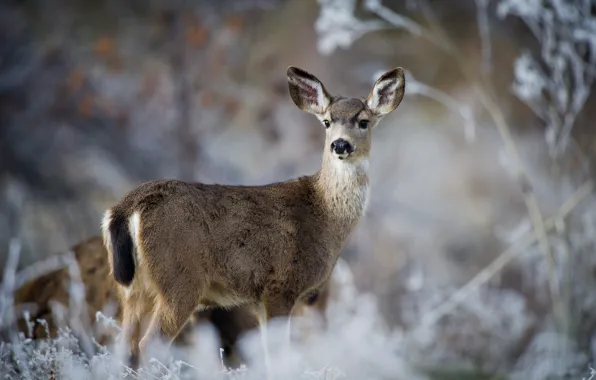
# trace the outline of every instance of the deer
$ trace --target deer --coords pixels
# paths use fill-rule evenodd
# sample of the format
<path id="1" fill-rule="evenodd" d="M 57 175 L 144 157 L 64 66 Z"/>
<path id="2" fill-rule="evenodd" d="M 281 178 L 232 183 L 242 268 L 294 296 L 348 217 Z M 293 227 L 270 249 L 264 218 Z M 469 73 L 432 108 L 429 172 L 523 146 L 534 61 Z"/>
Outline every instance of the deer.
<path id="1" fill-rule="evenodd" d="M 289 318 L 296 303 L 316 295 L 328 279 L 346 241 L 364 213 L 369 199 L 369 161 L 372 131 L 381 119 L 399 106 L 405 91 L 404 69 L 397 67 L 381 75 L 366 98 L 331 96 L 320 80 L 305 70 L 290 65 L 286 73 L 290 97 L 298 108 L 315 116 L 325 128 L 325 140 L 320 170 L 315 173 L 280 182 L 254 186 L 210 184 L 169 179 L 150 180 L 129 191 L 120 201 L 104 212 L 101 229 L 113 277 L 118 284 L 123 310 L 121 345 L 132 358 L 148 359 L 149 344 L 158 339 L 169 346 L 195 310 L 216 307 L 228 308 L 243 305 L 255 316 L 261 329 L 261 339 L 266 335 L 266 325 L 274 318 Z M 148 315 L 148 327 L 144 321 Z"/>
<path id="2" fill-rule="evenodd" d="M 109 309 L 117 309 L 117 287 L 111 275 L 107 260 L 107 255 L 101 236 L 93 236 L 82 240 L 70 247 L 80 274 L 80 279 L 85 291 L 84 305 L 72 305 L 69 292 L 69 288 L 73 283 L 69 269 L 65 266 L 31 279 L 17 288 L 14 294 L 14 305 L 17 310 L 16 314 L 17 328 L 29 338 L 34 339 L 56 338 L 60 326 L 68 325 L 71 329 L 73 334 L 83 343 L 91 330 L 95 330 L 95 337 L 100 344 L 105 345 L 111 342 L 111 331 L 100 331 L 94 323 L 96 312 L 101 311 L 110 314 Z M 53 311 L 58 305 L 64 310 L 69 311 L 62 318 Z M 26 310 L 29 314 L 30 322 L 25 319 L 23 315 Z M 81 313 L 76 315 L 69 315 L 71 310 Z M 39 323 L 43 319 L 43 324 Z"/>

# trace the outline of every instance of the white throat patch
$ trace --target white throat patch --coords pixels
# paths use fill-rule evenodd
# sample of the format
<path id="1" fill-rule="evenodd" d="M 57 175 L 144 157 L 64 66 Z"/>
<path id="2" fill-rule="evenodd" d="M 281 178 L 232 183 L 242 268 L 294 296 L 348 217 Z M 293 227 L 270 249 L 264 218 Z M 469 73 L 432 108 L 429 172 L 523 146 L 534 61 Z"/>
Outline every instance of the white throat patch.
<path id="1" fill-rule="evenodd" d="M 336 188 L 339 192 L 340 196 L 354 197 L 352 199 L 357 201 L 353 204 L 358 208 L 355 210 L 349 210 L 349 212 L 355 212 L 363 214 L 367 209 L 370 189 L 368 177 L 369 159 L 363 159 L 356 161 L 343 161 L 335 158 L 332 161 L 334 172 L 334 177 L 336 181 Z"/>
<path id="2" fill-rule="evenodd" d="M 356 176 L 367 175 L 369 167 L 369 159 L 362 159 L 355 161 L 350 161 L 335 159 L 332 160 L 334 167 L 336 175 L 343 176 Z"/>

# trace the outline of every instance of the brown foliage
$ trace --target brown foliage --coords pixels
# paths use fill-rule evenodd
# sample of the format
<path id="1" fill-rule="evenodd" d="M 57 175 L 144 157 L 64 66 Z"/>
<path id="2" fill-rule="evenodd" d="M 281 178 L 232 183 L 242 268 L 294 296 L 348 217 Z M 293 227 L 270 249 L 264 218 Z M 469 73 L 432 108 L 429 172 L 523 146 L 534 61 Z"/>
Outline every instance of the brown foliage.
<path id="1" fill-rule="evenodd" d="M 189 46 L 194 47 L 200 47 L 204 45 L 207 40 L 208 32 L 206 28 L 201 25 L 194 25 L 187 28 L 186 35 L 186 41 Z"/>
<path id="2" fill-rule="evenodd" d="M 160 77 L 153 71 L 143 73 L 139 94 L 139 96 L 142 101 L 146 101 L 150 99 L 156 92 L 160 85 Z"/>
<path id="3" fill-rule="evenodd" d="M 115 51 L 115 42 L 113 36 L 101 36 L 96 42 L 94 48 L 96 54 L 100 57 L 105 59 L 110 57 Z"/>
<path id="4" fill-rule="evenodd" d="M 87 94 L 83 96 L 83 97 L 78 103 L 78 110 L 79 114 L 85 117 L 90 117 L 92 114 L 94 106 L 94 99 L 93 95 L 89 94 Z"/>
<path id="5" fill-rule="evenodd" d="M 226 22 L 226 26 L 233 31 L 238 32 L 242 31 L 244 28 L 244 19 L 239 15 L 232 15 L 227 18 Z"/>
<path id="6" fill-rule="evenodd" d="M 71 92 L 75 92 L 79 91 L 82 87 L 86 78 L 86 72 L 82 69 L 78 68 L 74 68 L 69 74 L 66 80 L 67 89 Z"/>
<path id="7" fill-rule="evenodd" d="M 214 106 L 215 104 L 215 97 L 213 92 L 209 91 L 204 91 L 201 97 L 201 102 L 203 107 L 205 107 L 209 108 Z"/>

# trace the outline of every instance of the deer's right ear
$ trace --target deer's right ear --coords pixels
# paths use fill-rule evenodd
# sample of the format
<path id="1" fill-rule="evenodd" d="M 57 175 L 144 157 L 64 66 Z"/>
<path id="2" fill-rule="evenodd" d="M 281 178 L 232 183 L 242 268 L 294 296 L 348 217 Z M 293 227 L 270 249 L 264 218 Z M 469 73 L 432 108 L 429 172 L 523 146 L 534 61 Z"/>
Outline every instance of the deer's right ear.
<path id="1" fill-rule="evenodd" d="M 323 114 L 327 109 L 331 102 L 331 98 L 320 81 L 313 75 L 301 69 L 291 66 L 287 69 L 287 73 L 290 95 L 295 104 L 301 109 L 312 114 Z"/>

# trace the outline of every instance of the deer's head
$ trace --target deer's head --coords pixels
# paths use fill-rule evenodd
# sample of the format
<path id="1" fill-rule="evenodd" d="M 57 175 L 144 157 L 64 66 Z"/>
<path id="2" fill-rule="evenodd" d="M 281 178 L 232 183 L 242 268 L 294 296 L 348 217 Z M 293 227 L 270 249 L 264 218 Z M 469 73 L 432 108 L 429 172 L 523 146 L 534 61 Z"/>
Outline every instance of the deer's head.
<path id="1" fill-rule="evenodd" d="M 367 98 L 351 98 L 339 96 L 331 96 L 320 81 L 313 75 L 301 69 L 290 66 L 287 71 L 290 94 L 294 102 L 299 108 L 316 116 L 326 128 L 325 154 L 329 154 L 334 159 L 346 162 L 355 162 L 359 160 L 368 158 L 371 144 L 371 132 L 380 119 L 397 108 L 403 98 L 405 87 L 405 78 L 403 69 L 398 67 L 383 74 L 375 83 Z"/>

